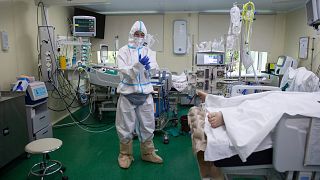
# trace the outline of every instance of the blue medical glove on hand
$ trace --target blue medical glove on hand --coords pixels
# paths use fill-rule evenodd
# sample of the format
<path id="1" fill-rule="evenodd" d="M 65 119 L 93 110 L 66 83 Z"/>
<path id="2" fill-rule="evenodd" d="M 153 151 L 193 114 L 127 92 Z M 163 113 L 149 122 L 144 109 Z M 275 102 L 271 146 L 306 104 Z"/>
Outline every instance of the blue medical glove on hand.
<path id="1" fill-rule="evenodd" d="M 140 54 L 139 56 L 139 62 L 143 65 L 145 66 L 146 65 L 149 63 L 149 58 L 146 56 L 145 55 L 142 59 Z"/>
<path id="2" fill-rule="evenodd" d="M 149 69 L 151 68 L 149 64 L 151 63 L 149 61 L 145 66 L 146 71 L 147 70 L 151 70 Z"/>

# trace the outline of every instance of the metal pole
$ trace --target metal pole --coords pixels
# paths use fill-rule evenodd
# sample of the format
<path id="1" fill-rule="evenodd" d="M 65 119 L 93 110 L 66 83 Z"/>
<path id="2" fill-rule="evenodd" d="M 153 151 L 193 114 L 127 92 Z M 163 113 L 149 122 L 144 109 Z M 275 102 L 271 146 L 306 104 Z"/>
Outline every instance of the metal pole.
<path id="1" fill-rule="evenodd" d="M 48 11 L 48 7 L 44 6 L 42 7 L 44 8 L 41 8 L 42 25 L 45 26 L 49 26 L 49 22 Z"/>
<path id="2" fill-rule="evenodd" d="M 312 50 L 311 48 L 312 52 L 311 57 L 310 67 L 311 65 L 310 70 L 313 71 L 313 67 L 312 69 L 313 65 L 313 60 L 314 56 L 313 58 L 314 54 L 314 42 L 315 38 L 313 36 L 312 41 Z"/>
<path id="3" fill-rule="evenodd" d="M 242 66 L 243 54 L 244 50 L 243 47 L 244 49 L 243 43 L 244 45 L 243 40 L 243 33 L 244 27 L 243 29 L 244 24 L 243 23 L 241 27 L 240 42 L 240 55 L 239 70 L 239 75 L 238 79 L 240 83 L 241 79 L 241 74 Z"/>
<path id="4" fill-rule="evenodd" d="M 194 63 L 195 59 L 194 55 L 195 57 L 194 48 L 194 34 L 192 34 L 192 69 L 191 69 L 193 73 L 194 70 L 195 61 Z M 187 73 L 186 75 L 188 75 Z"/>

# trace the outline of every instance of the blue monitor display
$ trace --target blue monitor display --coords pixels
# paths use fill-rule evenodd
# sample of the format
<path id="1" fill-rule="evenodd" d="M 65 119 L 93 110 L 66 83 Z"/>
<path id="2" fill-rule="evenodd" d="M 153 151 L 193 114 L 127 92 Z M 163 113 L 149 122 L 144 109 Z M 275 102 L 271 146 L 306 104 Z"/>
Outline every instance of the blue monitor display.
<path id="1" fill-rule="evenodd" d="M 40 87 L 33 89 L 33 93 L 35 97 L 40 97 L 46 94 L 47 92 L 45 87 Z"/>

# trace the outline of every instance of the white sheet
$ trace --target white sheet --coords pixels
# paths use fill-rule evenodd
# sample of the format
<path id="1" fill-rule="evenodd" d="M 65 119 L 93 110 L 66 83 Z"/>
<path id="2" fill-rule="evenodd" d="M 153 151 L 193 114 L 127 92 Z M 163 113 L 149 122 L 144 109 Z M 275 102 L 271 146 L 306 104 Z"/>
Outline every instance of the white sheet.
<path id="1" fill-rule="evenodd" d="M 175 89 L 180 92 L 181 92 L 186 89 L 188 85 L 187 76 L 186 77 L 185 73 L 181 73 L 180 75 L 172 75 L 172 84 Z"/>
<path id="2" fill-rule="evenodd" d="M 270 133 L 285 112 L 290 115 L 300 115 L 314 117 L 320 117 L 320 93 L 282 92 L 271 91 L 261 93 L 225 98 L 220 96 L 208 95 L 206 99 L 206 109 L 210 112 L 222 111 L 225 124 L 226 125 L 218 128 L 211 128 L 207 120 L 205 124 L 205 131 L 208 141 L 205 153 L 205 161 L 213 161 L 226 158 L 238 154 L 243 162 L 245 162 L 247 158 L 252 152 L 270 148 L 272 144 L 270 136 Z"/>

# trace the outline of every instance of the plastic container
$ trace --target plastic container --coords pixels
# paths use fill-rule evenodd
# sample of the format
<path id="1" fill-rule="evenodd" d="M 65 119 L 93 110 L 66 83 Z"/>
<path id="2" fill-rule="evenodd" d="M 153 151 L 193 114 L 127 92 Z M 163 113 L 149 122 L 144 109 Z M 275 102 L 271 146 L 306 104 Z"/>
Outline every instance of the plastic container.
<path id="1" fill-rule="evenodd" d="M 60 67 L 62 70 L 66 70 L 67 65 L 66 58 L 65 56 L 60 56 L 59 59 L 60 65 Z"/>

